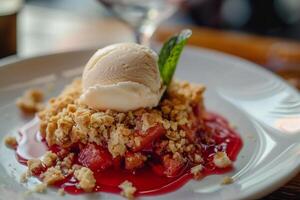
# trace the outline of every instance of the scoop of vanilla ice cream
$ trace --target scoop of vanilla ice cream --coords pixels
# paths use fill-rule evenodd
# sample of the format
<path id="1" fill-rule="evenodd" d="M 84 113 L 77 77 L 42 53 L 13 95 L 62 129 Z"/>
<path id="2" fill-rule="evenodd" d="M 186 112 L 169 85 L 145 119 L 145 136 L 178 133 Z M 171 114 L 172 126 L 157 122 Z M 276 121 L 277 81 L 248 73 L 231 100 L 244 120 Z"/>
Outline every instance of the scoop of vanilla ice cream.
<path id="1" fill-rule="evenodd" d="M 118 43 L 98 50 L 90 59 L 85 67 L 82 78 L 83 92 L 79 100 L 93 109 L 111 109 L 119 111 L 126 111 L 133 110 L 144 107 L 152 107 L 157 106 L 165 88 L 163 87 L 157 62 L 158 57 L 156 53 L 147 47 L 133 43 Z"/>

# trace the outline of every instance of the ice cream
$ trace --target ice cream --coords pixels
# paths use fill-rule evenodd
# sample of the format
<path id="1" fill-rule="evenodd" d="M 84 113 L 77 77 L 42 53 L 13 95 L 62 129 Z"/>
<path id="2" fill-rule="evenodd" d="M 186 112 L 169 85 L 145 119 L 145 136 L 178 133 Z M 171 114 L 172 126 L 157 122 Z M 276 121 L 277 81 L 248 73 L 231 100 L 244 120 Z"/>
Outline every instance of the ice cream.
<path id="1" fill-rule="evenodd" d="M 157 62 L 158 56 L 154 51 L 147 47 L 133 43 L 118 43 L 98 50 L 90 59 L 86 65 L 83 73 L 82 80 L 83 92 L 79 100 L 93 109 L 111 109 L 119 111 L 127 111 L 145 107 L 153 107 L 157 105 L 164 91 L 164 87 L 161 80 Z"/>

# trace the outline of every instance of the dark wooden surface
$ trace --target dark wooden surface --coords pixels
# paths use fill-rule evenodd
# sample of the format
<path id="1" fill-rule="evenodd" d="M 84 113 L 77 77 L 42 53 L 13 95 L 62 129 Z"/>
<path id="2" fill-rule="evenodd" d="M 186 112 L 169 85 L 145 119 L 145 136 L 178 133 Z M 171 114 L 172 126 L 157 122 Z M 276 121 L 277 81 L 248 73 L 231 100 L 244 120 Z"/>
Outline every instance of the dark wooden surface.
<path id="1" fill-rule="evenodd" d="M 131 32 L 126 26 L 112 19 L 96 18 L 78 16 L 71 13 L 62 12 L 51 9 L 40 8 L 32 6 L 26 6 L 19 15 L 18 46 L 18 55 L 24 57 L 44 53 L 62 51 L 85 48 L 97 47 L 104 43 L 109 43 L 134 40 Z M 218 50 L 239 56 L 257 63 L 266 67 L 281 75 L 296 87 L 300 88 L 300 46 L 299 42 L 291 41 L 275 38 L 270 38 L 209 29 L 197 27 L 190 27 L 193 31 L 193 35 L 189 42 L 189 44 Z M 281 188 L 264 198 L 270 200 L 293 199 L 300 199 L 300 174 L 293 179 Z M 159 41 L 163 41 L 170 35 L 181 29 L 183 27 L 167 26 L 161 26 L 158 30 L 153 39 Z"/>

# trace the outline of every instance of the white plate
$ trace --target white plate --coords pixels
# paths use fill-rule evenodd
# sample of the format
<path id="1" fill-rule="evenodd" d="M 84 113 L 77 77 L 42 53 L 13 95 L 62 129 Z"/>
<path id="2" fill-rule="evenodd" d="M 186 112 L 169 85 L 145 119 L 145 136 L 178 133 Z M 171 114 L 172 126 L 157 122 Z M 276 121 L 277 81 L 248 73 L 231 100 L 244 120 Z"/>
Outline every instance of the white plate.
<path id="1" fill-rule="evenodd" d="M 176 74 L 177 78 L 205 84 L 207 88 L 205 101 L 208 109 L 221 114 L 227 118 L 232 124 L 236 125 L 244 141 L 244 145 L 235 164 L 235 170 L 227 174 L 209 176 L 201 181 L 190 181 L 185 186 L 174 192 L 159 196 L 155 196 L 155 199 L 233 199 L 258 198 L 271 192 L 285 183 L 299 171 L 300 157 L 300 118 L 300 97 L 298 93 L 279 78 L 252 63 L 230 56 L 207 50 L 189 47 L 185 49 Z M 71 79 L 80 74 L 82 67 L 94 51 L 86 51 L 69 52 L 43 56 L 21 60 L 0 67 L 0 140 L 7 134 L 17 134 L 17 129 L 30 119 L 21 116 L 15 105 L 15 99 L 20 96 L 25 89 L 39 87 L 45 89 L 48 97 L 57 95 L 61 90 Z M 30 196 L 23 195 L 27 188 L 31 187 L 32 182 L 21 185 L 18 180 L 25 167 L 17 163 L 13 152 L 5 147 L 2 142 L 0 146 L 0 199 L 36 199 L 49 200 L 53 198 L 58 199 L 75 199 L 79 200 L 94 199 L 118 199 L 123 197 L 106 193 L 73 196 L 69 195 L 62 197 L 58 196 L 55 189 L 51 189 L 45 194 L 34 194 Z M 234 177 L 235 183 L 224 186 L 219 184 L 225 175 Z M 142 197 L 141 199 L 150 199 L 154 197 Z"/>

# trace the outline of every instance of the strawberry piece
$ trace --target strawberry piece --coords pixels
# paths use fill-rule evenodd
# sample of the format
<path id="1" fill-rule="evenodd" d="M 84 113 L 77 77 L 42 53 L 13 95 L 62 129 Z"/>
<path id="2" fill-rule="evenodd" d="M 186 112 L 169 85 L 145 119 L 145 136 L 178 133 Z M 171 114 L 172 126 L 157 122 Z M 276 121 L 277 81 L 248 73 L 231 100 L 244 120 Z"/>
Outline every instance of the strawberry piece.
<path id="1" fill-rule="evenodd" d="M 125 169 L 130 170 L 131 170 L 142 167 L 144 163 L 145 159 L 145 155 L 144 157 L 141 153 L 132 153 L 128 152 L 125 156 Z"/>
<path id="2" fill-rule="evenodd" d="M 164 169 L 165 167 L 164 174 L 168 177 L 172 177 L 178 175 L 178 174 L 182 168 L 183 167 L 183 163 L 182 161 L 171 158 L 171 156 L 169 155 L 165 155 L 163 158 L 163 163 Z"/>
<path id="3" fill-rule="evenodd" d="M 49 147 L 49 150 L 53 152 L 53 153 L 57 153 L 61 151 L 62 150 L 63 150 L 60 146 L 56 145 L 53 145 Z"/>
<path id="4" fill-rule="evenodd" d="M 138 134 L 142 136 L 141 138 L 140 145 L 138 146 L 134 146 L 133 148 L 133 152 L 138 152 L 149 147 L 152 143 L 154 141 L 166 133 L 166 131 L 162 125 L 157 125 L 155 126 L 150 128 L 144 133 Z"/>
<path id="5" fill-rule="evenodd" d="M 200 118 L 202 113 L 202 109 L 201 111 L 200 105 L 196 104 L 198 105 L 193 106 L 192 111 L 193 109 L 193 114 L 198 118 Z"/>
<path id="6" fill-rule="evenodd" d="M 83 148 L 80 152 L 78 158 L 79 163 L 80 163 L 84 166 L 89 168 L 93 171 L 102 170 L 106 169 L 111 166 L 112 166 L 113 163 L 111 154 L 106 150 L 99 146 L 97 146 L 93 144 L 89 144 Z"/>

